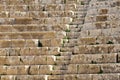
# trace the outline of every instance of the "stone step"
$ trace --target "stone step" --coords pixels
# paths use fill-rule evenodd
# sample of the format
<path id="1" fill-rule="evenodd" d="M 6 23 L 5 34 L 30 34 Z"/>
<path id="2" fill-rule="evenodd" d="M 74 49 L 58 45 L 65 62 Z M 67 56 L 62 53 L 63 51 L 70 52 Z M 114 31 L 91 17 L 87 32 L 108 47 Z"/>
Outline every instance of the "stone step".
<path id="1" fill-rule="evenodd" d="M 97 22 L 89 23 L 85 23 L 83 29 L 81 30 L 89 30 L 102 29 L 115 28 L 119 28 L 120 24 L 119 22 L 120 20 L 116 20 L 112 21 L 105 21 Z M 89 28 L 88 26 L 89 24 Z"/>
<path id="2" fill-rule="evenodd" d="M 77 80 L 101 80 L 105 79 L 108 80 L 106 79 L 113 80 L 119 80 L 120 78 L 119 79 L 120 74 L 116 73 L 110 73 L 112 74 L 105 73 L 107 74 L 68 74 L 64 76 L 64 80 L 71 80 L 69 79 L 74 80 L 72 79 Z M 51 74 L 51 76 L 52 76 L 52 75 Z"/>
<path id="3" fill-rule="evenodd" d="M 21 11 L 22 12 L 18 11 L 14 11 L 10 12 L 6 11 L 3 11 L 0 16 L 0 18 L 8 17 L 9 14 L 9 17 L 13 18 L 16 17 L 28 17 L 37 18 L 41 18 L 54 17 L 70 17 L 74 15 L 74 12 L 72 11 L 26 11 L 28 12 L 24 11 L 23 12 Z"/>
<path id="4" fill-rule="evenodd" d="M 115 63 L 117 64 L 113 64 L 107 63 L 109 64 L 79 64 L 73 65 L 75 64 L 70 64 L 68 67 L 68 74 L 100 74 L 98 75 L 103 74 L 110 74 L 113 73 L 111 74 L 115 73 L 119 73 L 120 71 L 119 70 L 120 66 L 119 68 L 120 64 Z"/>
<path id="5" fill-rule="evenodd" d="M 69 39 L 76 39 L 80 36 L 80 32 L 76 32 L 70 31 L 71 32 L 67 32 L 66 35 Z"/>
<path id="6" fill-rule="evenodd" d="M 119 6 L 114 6 L 116 7 L 106 7 L 102 8 L 104 7 L 94 8 L 90 8 L 90 10 L 88 6 L 87 15 L 90 16 L 91 15 L 92 16 L 106 14 L 114 14 L 119 13 L 119 8 L 118 10 Z"/>
<path id="7" fill-rule="evenodd" d="M 79 25 L 69 25 L 70 32 L 71 31 L 76 32 L 80 32 L 82 27 L 82 24 L 81 26 Z"/>
<path id="8" fill-rule="evenodd" d="M 106 14 L 102 14 L 92 15 L 92 16 L 87 14 L 85 18 L 85 22 L 88 23 L 102 22 L 107 21 L 116 21 L 120 20 L 119 15 L 119 13 L 110 13 L 108 14 L 107 12 Z"/>
<path id="9" fill-rule="evenodd" d="M 67 39 L 69 40 L 65 42 L 63 38 L 64 43 L 63 41 L 62 46 L 65 47 L 71 47 L 78 46 L 77 39 Z"/>
<path id="10" fill-rule="evenodd" d="M 9 24 L 11 25 L 16 24 L 14 25 L 19 24 L 52 24 L 50 23 L 55 24 L 70 24 L 72 22 L 72 18 L 68 17 L 60 17 L 46 18 L 39 18 L 25 17 L 21 18 L 23 17 L 18 17 L 16 18 L 0 18 L 0 24 L 4 25 Z"/>
<path id="11" fill-rule="evenodd" d="M 35 24 L 30 24 L 26 25 L 24 24 L 20 24 L 18 25 L 0 25 L 0 32 L 33 32 L 37 31 L 35 32 L 44 31 L 66 31 L 69 27 L 69 25 L 67 24 L 39 24 L 41 25 Z"/>
<path id="12" fill-rule="evenodd" d="M 60 56 L 46 55 L 41 55 L 39 56 L 0 56 L 0 65 L 7 65 L 5 66 L 14 65 L 66 65 L 70 63 L 70 61 L 71 57 L 67 56 Z"/>
<path id="13" fill-rule="evenodd" d="M 62 66 L 54 65 L 56 66 L 52 65 L 24 65 L 26 66 L 22 65 L 17 66 L 19 65 L 15 66 L 0 66 L 0 71 L 1 69 L 0 74 L 3 75 L 46 75 L 44 74 L 49 75 L 58 75 L 62 74 L 67 73 L 67 69 L 66 71 L 67 67 L 66 66 Z"/>
<path id="14" fill-rule="evenodd" d="M 120 74 L 116 73 L 112 74 L 74 74 L 60 75 L 28 75 L 30 76 L 26 75 L 1 75 L 1 79 L 4 80 L 4 79 L 13 80 L 17 79 L 18 80 L 18 79 L 21 80 L 25 79 L 26 80 L 39 80 L 37 79 L 42 80 L 47 80 L 45 79 L 52 80 L 100 80 L 104 79 L 108 80 L 106 79 L 113 80 L 119 80 L 120 78 L 119 79 Z"/>
<path id="15" fill-rule="evenodd" d="M 103 29 L 89 30 L 81 31 L 79 35 L 81 36 L 79 37 L 87 37 L 100 36 L 116 36 L 120 34 L 119 32 L 120 28 L 109 28 L 107 29 Z"/>
<path id="16" fill-rule="evenodd" d="M 14 48 L 0 48 L 0 56 L 41 56 L 39 55 L 43 56 L 46 55 L 51 56 L 49 55 L 54 56 L 61 56 L 64 55 L 62 56 L 66 55 L 67 57 L 67 53 L 65 54 L 66 53 L 62 53 L 61 54 L 60 49 L 59 47 L 25 47 L 19 48 L 21 47 L 17 48 L 16 47 Z"/>
<path id="17" fill-rule="evenodd" d="M 0 39 L 51 39 L 56 37 L 56 34 L 55 36 L 56 32 L 54 31 L 46 31 L 48 32 L 44 31 L 40 31 L 42 32 L 3 32 L 5 33 L 1 32 L 0 33 Z"/>
<path id="18" fill-rule="evenodd" d="M 75 46 L 74 49 L 74 54 L 92 54 L 105 53 L 116 53 L 120 52 L 120 48 L 119 50 L 120 44 L 98 44 L 100 45 L 97 44 L 95 45 L 85 45 Z"/>
<path id="19" fill-rule="evenodd" d="M 46 76 L 44 75 L 28 75 L 30 76 L 26 75 L 2 75 L 1 78 L 1 80 L 7 79 L 10 80 L 16 80 L 14 79 L 19 80 L 24 80 L 22 79 L 29 80 L 38 80 L 36 79 L 41 80 L 45 80 Z"/>
<path id="20" fill-rule="evenodd" d="M 80 45 L 90 45 L 103 44 L 120 44 L 120 36 L 119 35 L 117 36 L 100 36 L 96 37 L 98 36 L 94 37 L 96 36 L 92 37 L 80 37 L 78 40 L 77 44 Z"/>
<path id="21" fill-rule="evenodd" d="M 110 53 L 98 54 L 86 54 L 82 53 L 77 55 L 72 55 L 71 58 L 70 63 L 73 64 L 82 64 L 80 65 L 85 64 L 99 64 L 104 63 L 102 64 L 107 63 L 119 63 L 119 55 L 118 57 L 119 53 L 118 54 L 116 53 L 112 53 L 108 54 Z"/>
<path id="22" fill-rule="evenodd" d="M 42 40 L 36 39 L 15 39 L 9 40 L 5 39 L 7 40 L 0 40 L 0 48 L 16 48 L 29 47 L 57 47 L 62 46 L 61 39 L 40 39 Z"/>
<path id="23" fill-rule="evenodd" d="M 4 4 L 0 5 L 1 9 L 0 10 L 3 11 L 7 11 L 5 10 L 10 11 L 60 11 L 69 10 L 73 10 L 73 12 L 76 8 L 76 4 L 71 3 L 73 4 L 55 4 L 51 3 L 53 4 L 17 4 L 19 5 L 15 4 L 3 5 Z"/>
<path id="24" fill-rule="evenodd" d="M 95 1 L 97 2 L 93 1 L 95 2 L 91 1 L 90 4 L 89 8 L 98 8 L 102 7 L 102 8 L 108 7 L 112 7 L 119 6 L 119 4 L 116 4 L 120 2 L 117 0 L 111 0 L 110 2 L 105 0 L 103 1 Z M 102 6 L 101 5 L 102 3 Z"/>

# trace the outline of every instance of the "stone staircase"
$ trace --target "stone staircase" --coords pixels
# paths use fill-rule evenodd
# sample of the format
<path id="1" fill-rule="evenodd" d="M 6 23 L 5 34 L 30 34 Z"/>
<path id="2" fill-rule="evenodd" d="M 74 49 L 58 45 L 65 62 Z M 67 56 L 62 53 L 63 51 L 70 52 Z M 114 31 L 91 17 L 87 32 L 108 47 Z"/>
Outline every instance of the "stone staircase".
<path id="1" fill-rule="evenodd" d="M 120 66 L 119 61 L 120 63 L 120 35 L 119 37 L 120 32 L 119 23 L 120 1 L 118 0 L 60 0 L 1 0 L 0 3 L 0 80 L 120 80 Z"/>

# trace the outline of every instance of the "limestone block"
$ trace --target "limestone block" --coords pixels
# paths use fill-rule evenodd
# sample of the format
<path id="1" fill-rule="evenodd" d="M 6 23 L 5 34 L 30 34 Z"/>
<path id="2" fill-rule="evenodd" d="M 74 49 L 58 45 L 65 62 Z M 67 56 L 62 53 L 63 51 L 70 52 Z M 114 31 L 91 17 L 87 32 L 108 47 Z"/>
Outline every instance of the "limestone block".
<path id="1" fill-rule="evenodd" d="M 39 45 L 40 43 L 42 47 L 50 47 L 51 45 L 51 40 L 49 39 L 43 39 L 38 41 L 40 42 Z"/>
<path id="2" fill-rule="evenodd" d="M 7 56 L 6 62 L 7 61 L 6 65 L 19 65 L 20 63 L 20 58 L 17 56 Z"/>
<path id="3" fill-rule="evenodd" d="M 0 32 L 11 32 L 12 31 L 11 27 L 12 29 L 12 25 L 4 25 L 2 26 L 1 24 L 0 28 Z"/>
<path id="4" fill-rule="evenodd" d="M 25 80 L 23 79 L 28 80 L 29 80 L 28 77 L 28 75 L 17 75 L 16 78 L 18 80 Z"/>
<path id="5" fill-rule="evenodd" d="M 3 65 L 7 63 L 7 57 L 5 56 L 0 56 L 0 64 Z"/>
<path id="6" fill-rule="evenodd" d="M 65 5 L 61 4 L 49 4 L 45 6 L 45 10 L 48 11 L 59 11 L 57 10 L 62 11 L 65 9 Z"/>
<path id="7" fill-rule="evenodd" d="M 25 18 L 19 17 L 21 18 L 15 18 L 14 24 L 30 24 L 31 23 L 33 19 L 29 17 L 27 18 L 23 17 Z"/>
<path id="8" fill-rule="evenodd" d="M 88 30 L 84 30 L 86 31 L 81 31 L 80 33 L 80 37 L 84 37 L 88 36 L 89 32 Z"/>
<path id="9" fill-rule="evenodd" d="M 73 73 L 71 74 L 76 73 L 77 73 L 77 64 L 69 64 L 68 67 L 68 73 Z"/>
<path id="10" fill-rule="evenodd" d="M 46 80 L 44 78 L 44 76 L 40 75 L 42 76 L 38 75 L 33 75 L 33 79 L 34 78 L 33 80 Z"/>
<path id="11" fill-rule="evenodd" d="M 51 51 L 49 51 L 49 55 L 56 55 L 61 54 L 59 52 L 60 48 L 58 47 L 53 47 L 55 48 L 52 47 L 48 49 Z"/>
<path id="12" fill-rule="evenodd" d="M 34 56 L 20 56 L 20 64 L 25 65 L 30 65 L 31 63 L 31 65 L 35 64 L 34 60 Z"/>
<path id="13" fill-rule="evenodd" d="M 5 11 L 5 5 L 0 5 L 0 11 Z"/>
<path id="14" fill-rule="evenodd" d="M 31 5 L 28 6 L 30 12 L 31 11 L 45 11 L 45 9 L 44 5 L 40 4 L 42 5 L 33 5 L 35 4 Z"/>
<path id="15" fill-rule="evenodd" d="M 111 35 L 119 35 L 119 33 L 120 29 L 118 28 L 113 29 L 115 28 L 111 29 Z"/>
<path id="16" fill-rule="evenodd" d="M 108 17 L 109 16 L 103 15 L 105 16 L 96 16 L 96 21 L 106 21 Z"/>
<path id="17" fill-rule="evenodd" d="M 48 12 L 44 12 L 40 11 L 42 12 L 36 11 L 31 11 L 29 12 L 30 16 L 31 17 L 36 18 L 40 17 L 38 18 L 44 18 L 48 17 Z"/>
<path id="18" fill-rule="evenodd" d="M 39 51 L 39 55 L 45 55 L 49 54 L 49 48 L 47 47 L 43 47 L 39 49 L 40 53 Z"/>
<path id="19" fill-rule="evenodd" d="M 31 33 L 32 38 L 37 39 L 44 39 L 55 38 L 55 32 L 51 31 L 52 32 L 40 32 L 36 33 L 38 32 L 34 33 Z"/>
<path id="20" fill-rule="evenodd" d="M 82 64 L 84 65 L 78 65 L 77 67 L 78 73 L 84 73 L 82 74 L 86 73 L 90 73 L 94 74 L 95 73 L 99 73 L 100 71 L 100 66 L 95 64 L 96 65 L 88 65 L 84 64 L 86 65 Z"/>
<path id="21" fill-rule="evenodd" d="M 15 80 L 15 76 L 11 75 L 2 75 L 1 78 L 1 80 Z"/>
<path id="22" fill-rule="evenodd" d="M 30 56 L 34 55 L 37 56 L 41 54 L 39 53 L 41 48 L 30 48 L 29 56 L 32 55 Z"/>
<path id="23" fill-rule="evenodd" d="M 11 18 L 20 17 L 29 17 L 29 12 L 16 11 L 12 11 L 9 13 L 7 14 L 10 15 Z"/>
<path id="24" fill-rule="evenodd" d="M 96 39 L 94 38 L 88 38 L 90 37 L 86 38 L 82 37 L 84 38 L 80 38 L 78 41 L 79 44 L 95 44 L 96 43 Z"/>
<path id="25" fill-rule="evenodd" d="M 77 75 L 77 79 L 80 80 L 92 80 L 92 76 L 89 74 L 82 74 L 84 75 L 80 74 L 82 75 Z"/>
<path id="26" fill-rule="evenodd" d="M 65 10 L 73 10 L 73 12 L 76 8 L 76 4 L 68 4 L 66 5 L 65 6 Z"/>
<path id="27" fill-rule="evenodd" d="M 21 5 L 25 4 L 24 1 L 25 0 L 18 1 L 20 0 L 9 0 L 9 4 L 12 5 Z"/>
<path id="28" fill-rule="evenodd" d="M 29 66 L 20 65 L 22 66 L 17 66 L 17 74 L 20 75 L 27 75 L 28 74 L 28 70 Z"/>
<path id="29" fill-rule="evenodd" d="M 77 47 L 74 48 L 74 53 L 77 53 L 82 54 L 86 52 L 86 50 L 87 50 L 85 45 Z"/>
<path id="30" fill-rule="evenodd" d="M 53 56 L 47 56 L 46 60 L 47 58 L 47 64 L 51 64 L 49 65 L 55 64 L 55 57 Z"/>
<path id="31" fill-rule="evenodd" d="M 28 72 L 30 72 L 28 73 L 32 75 L 35 74 L 33 75 L 37 74 L 35 75 L 39 74 L 39 66 L 37 65 L 33 65 L 35 66 L 30 66 Z"/>
<path id="32" fill-rule="evenodd" d="M 28 48 L 23 48 L 21 49 L 20 50 L 20 54 L 21 56 L 30 55 L 30 49 Z"/>
<path id="33" fill-rule="evenodd" d="M 9 75 L 16 75 L 17 73 L 17 67 L 15 66 L 7 66 L 6 69 L 6 73 Z"/>
<path id="34" fill-rule="evenodd" d="M 102 31 L 99 29 L 97 30 L 90 30 L 88 33 L 88 35 L 93 36 L 100 36 Z"/>
<path id="35" fill-rule="evenodd" d="M 52 39 L 51 42 L 51 46 L 53 47 L 57 47 L 61 46 L 61 39 Z"/>
<path id="36" fill-rule="evenodd" d="M 70 17 L 74 15 L 74 12 L 70 10 L 71 11 L 49 11 L 48 13 L 49 17 Z"/>
<path id="37" fill-rule="evenodd" d="M 105 79 L 114 80 L 119 80 L 119 76 L 116 74 L 100 74 L 102 75 L 97 74 L 95 75 L 93 75 L 93 80 L 101 80 Z"/>
<path id="38" fill-rule="evenodd" d="M 102 68 L 103 73 L 119 73 L 120 71 L 120 65 L 118 64 L 103 64 L 105 65 L 101 65 L 101 70 Z"/>
<path id="39" fill-rule="evenodd" d="M 108 9 L 100 9 L 99 12 L 99 14 L 107 14 L 108 13 Z"/>
<path id="40" fill-rule="evenodd" d="M 1 13 L 0 11 L 0 18 L 5 18 L 9 17 L 10 13 L 6 11 L 2 11 Z"/>
<path id="41" fill-rule="evenodd" d="M 5 49 L 0 49 L 0 56 L 6 56 L 7 54 L 7 50 Z"/>
<path id="42" fill-rule="evenodd" d="M 0 75 L 2 75 L 6 74 L 6 66 L 0 66 Z"/>
<path id="43" fill-rule="evenodd" d="M 45 56 L 35 56 L 34 61 L 36 62 L 33 64 L 39 65 L 43 65 L 47 64 L 47 57 Z"/>
<path id="44" fill-rule="evenodd" d="M 24 39 L 19 40 L 21 39 L 18 40 L 14 40 L 10 41 L 12 42 L 12 47 L 26 47 L 26 44 L 25 46 L 26 42 Z"/>
<path id="45" fill-rule="evenodd" d="M 39 68 L 39 73 L 40 75 L 45 74 L 50 74 L 51 72 L 48 65 L 40 65 Z"/>
<path id="46" fill-rule="evenodd" d="M 79 64 L 84 63 L 93 63 L 91 64 L 100 63 L 109 63 L 107 62 L 111 63 L 116 62 L 116 56 L 118 55 L 114 54 L 80 54 L 76 56 L 72 56 L 71 61 L 71 63 L 81 63 Z"/>
<path id="47" fill-rule="evenodd" d="M 24 47 L 38 47 L 38 40 L 34 39 L 36 40 L 26 40 L 26 44 L 25 42 Z"/>
<path id="48" fill-rule="evenodd" d="M 66 75 L 64 78 L 64 80 L 78 80 L 76 75 Z"/>
<path id="49" fill-rule="evenodd" d="M 59 80 L 63 79 L 63 75 L 50 75 L 46 78 L 49 80 L 56 80 L 54 79 Z"/>
<path id="50" fill-rule="evenodd" d="M 21 32 L 26 31 L 27 27 L 26 25 L 12 25 L 12 30 L 10 31 L 15 32 Z"/>

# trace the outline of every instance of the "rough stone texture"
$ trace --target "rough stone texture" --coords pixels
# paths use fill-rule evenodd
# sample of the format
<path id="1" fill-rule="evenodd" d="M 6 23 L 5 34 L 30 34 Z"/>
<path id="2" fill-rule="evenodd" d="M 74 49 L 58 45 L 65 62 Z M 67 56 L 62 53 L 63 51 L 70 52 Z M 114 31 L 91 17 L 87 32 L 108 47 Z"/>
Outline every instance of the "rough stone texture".
<path id="1" fill-rule="evenodd" d="M 120 22 L 120 0 L 0 0 L 0 80 L 120 80 Z"/>

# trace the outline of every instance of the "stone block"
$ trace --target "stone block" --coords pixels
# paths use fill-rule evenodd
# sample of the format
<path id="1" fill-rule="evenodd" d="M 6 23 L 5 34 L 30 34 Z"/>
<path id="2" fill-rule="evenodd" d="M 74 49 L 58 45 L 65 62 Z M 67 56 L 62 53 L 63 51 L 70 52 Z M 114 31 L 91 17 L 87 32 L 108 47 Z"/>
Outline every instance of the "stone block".
<path id="1" fill-rule="evenodd" d="M 44 18 L 48 17 L 48 12 L 46 12 L 48 11 L 44 12 L 40 11 L 42 12 L 36 11 L 31 11 L 30 13 L 29 11 L 30 17 L 35 18 Z"/>
<path id="2" fill-rule="evenodd" d="M 87 74 L 91 74 L 89 73 L 93 74 L 97 73 L 96 74 L 100 72 L 100 66 L 95 64 L 95 65 L 90 64 L 92 65 L 85 64 L 81 64 L 83 65 L 78 65 L 77 68 L 78 73 Z"/>
<path id="3" fill-rule="evenodd" d="M 101 80 L 105 79 L 114 80 L 119 80 L 119 76 L 116 74 L 103 74 L 99 75 L 101 74 L 97 74 L 92 76 L 93 80 Z"/>
<path id="4" fill-rule="evenodd" d="M 24 56 L 27 55 L 25 56 L 30 55 L 30 48 L 21 48 L 20 51 L 20 55 L 22 56 Z"/>
<path id="5" fill-rule="evenodd" d="M 20 63 L 20 57 L 16 56 L 7 56 L 6 59 L 7 57 L 6 61 L 6 65 L 19 65 Z"/>
<path id="6" fill-rule="evenodd" d="M 7 49 L 0 49 L 0 56 L 6 56 L 7 54 Z"/>
<path id="7" fill-rule="evenodd" d="M 77 75 L 66 75 L 64 78 L 64 80 L 78 80 L 77 77 Z"/>
<path id="8" fill-rule="evenodd" d="M 47 74 L 50 74 L 51 73 L 50 69 L 48 65 L 40 65 L 39 68 L 39 73 L 40 75 L 45 74 L 43 75 Z"/>
<path id="9" fill-rule="evenodd" d="M 2 75 L 1 78 L 1 80 L 15 80 L 15 76 L 11 75 Z"/>
<path id="10" fill-rule="evenodd" d="M 5 75 L 6 73 L 6 66 L 0 66 L 0 75 Z"/>
<path id="11" fill-rule="evenodd" d="M 68 73 L 73 73 L 71 74 L 76 73 L 77 73 L 78 68 L 77 70 L 77 64 L 69 64 L 68 67 Z"/>
<path id="12" fill-rule="evenodd" d="M 7 62 L 7 57 L 5 56 L 0 56 L 0 63 L 1 65 L 5 65 Z"/>
<path id="13" fill-rule="evenodd" d="M 77 79 L 80 80 L 92 80 L 92 76 L 89 74 L 79 74 L 81 75 L 77 75 Z"/>
<path id="14" fill-rule="evenodd" d="M 26 45 L 26 41 L 23 39 L 19 40 L 21 39 L 18 40 L 13 40 L 11 41 L 12 47 L 17 47 L 15 48 L 19 47 L 17 48 L 26 47 L 25 43 Z"/>
<path id="15" fill-rule="evenodd" d="M 17 67 L 15 66 L 6 66 L 6 71 L 7 75 L 17 75 Z"/>
<path id="16" fill-rule="evenodd" d="M 95 64 L 98 63 L 109 63 L 107 62 L 111 63 L 115 63 L 116 62 L 117 54 L 113 53 L 115 54 L 80 54 L 76 56 L 75 55 L 71 57 L 71 63 L 80 63 L 78 64 L 89 63 Z"/>
<path id="17" fill-rule="evenodd" d="M 34 61 L 36 62 L 33 64 L 39 65 L 43 65 L 47 64 L 47 57 L 45 56 L 35 56 Z"/>
<path id="18" fill-rule="evenodd" d="M 29 75 L 38 75 L 39 73 L 39 66 L 37 65 L 33 65 L 35 66 L 30 66 L 28 72 Z"/>
<path id="19" fill-rule="evenodd" d="M 26 12 L 22 11 L 24 12 L 16 11 L 11 11 L 9 14 L 11 18 L 22 17 L 29 17 L 29 12 Z"/>
<path id="20" fill-rule="evenodd" d="M 31 23 L 33 19 L 29 17 L 27 18 L 28 17 L 24 18 L 26 17 L 22 18 L 23 17 L 19 18 L 15 18 L 14 24 L 30 24 Z"/>
<path id="21" fill-rule="evenodd" d="M 48 78 L 46 79 L 51 80 L 59 80 L 63 79 L 63 75 L 50 75 L 46 77 Z"/>
<path id="22" fill-rule="evenodd" d="M 34 56 L 20 56 L 20 64 L 25 65 L 31 65 L 35 64 L 34 60 Z"/>
<path id="23" fill-rule="evenodd" d="M 23 65 L 19 65 L 21 66 L 17 66 L 17 74 L 20 75 L 27 75 L 28 74 L 28 70 L 29 66 Z"/>
<path id="24" fill-rule="evenodd" d="M 120 65 L 118 64 L 102 64 L 101 67 L 101 71 L 102 69 L 103 73 L 119 73 L 120 71 Z"/>

